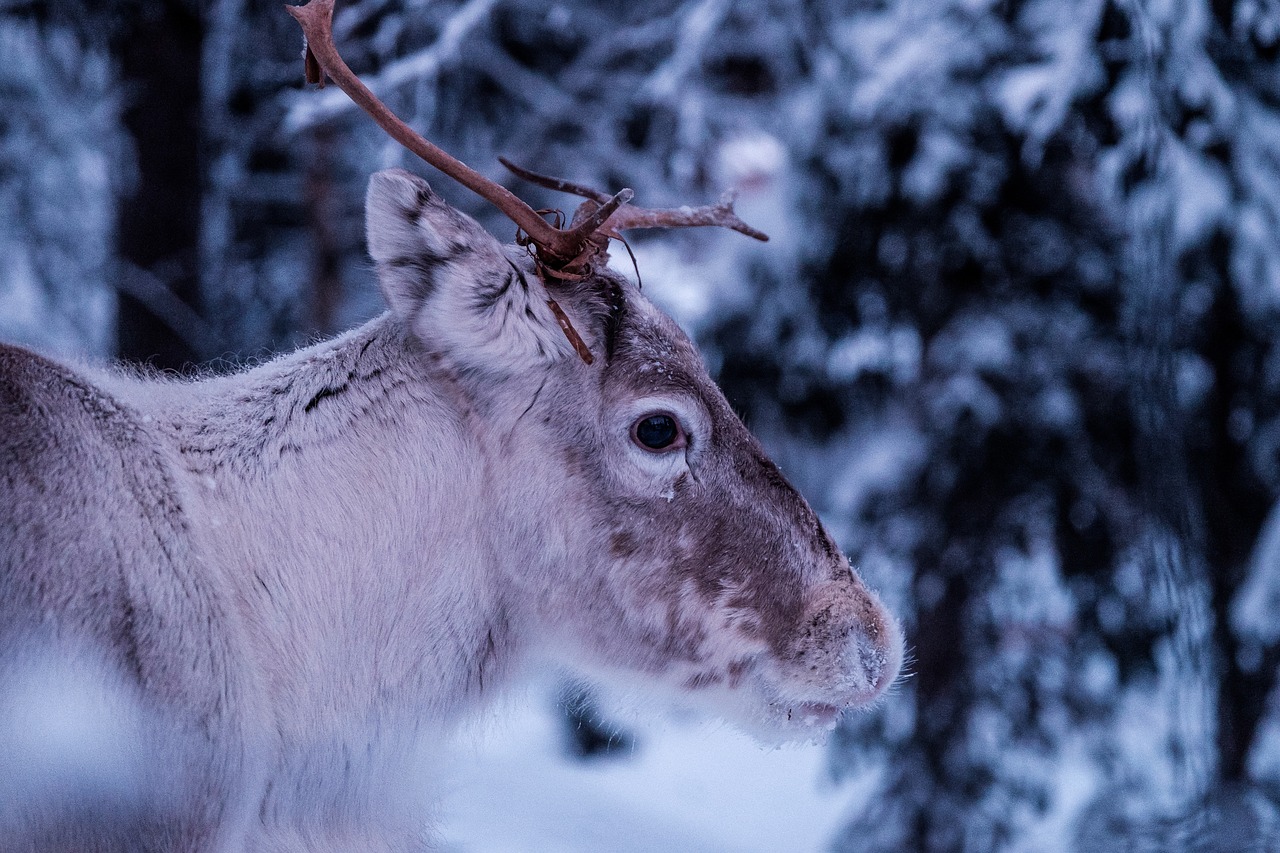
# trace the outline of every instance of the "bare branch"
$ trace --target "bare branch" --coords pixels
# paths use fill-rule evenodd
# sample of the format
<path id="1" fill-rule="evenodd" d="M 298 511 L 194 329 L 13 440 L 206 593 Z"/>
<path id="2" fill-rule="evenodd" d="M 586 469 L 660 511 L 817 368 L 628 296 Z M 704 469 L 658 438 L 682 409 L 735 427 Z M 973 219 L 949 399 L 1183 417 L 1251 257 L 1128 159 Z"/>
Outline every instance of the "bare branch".
<path id="1" fill-rule="evenodd" d="M 553 124 L 564 116 L 580 115 L 582 108 L 580 102 L 543 76 L 532 71 L 513 59 L 509 54 L 487 42 L 470 45 L 459 57 L 459 64 L 483 75 L 513 99 L 523 104 L 530 112 L 542 118 L 549 124 Z"/>
<path id="2" fill-rule="evenodd" d="M 118 291 L 133 297 L 191 348 L 200 359 L 205 360 L 212 358 L 222 351 L 222 339 L 215 329 L 201 315 L 175 295 L 170 287 L 155 274 L 140 267 L 126 263 L 114 284 Z"/>
<path id="3" fill-rule="evenodd" d="M 651 74 L 642 87 L 642 92 L 651 99 L 662 101 L 671 101 L 680 93 L 682 85 L 690 73 L 702 60 L 706 43 L 722 23 L 730 5 L 729 0 L 696 0 L 687 4 L 679 14 L 678 36 L 670 56 Z"/>

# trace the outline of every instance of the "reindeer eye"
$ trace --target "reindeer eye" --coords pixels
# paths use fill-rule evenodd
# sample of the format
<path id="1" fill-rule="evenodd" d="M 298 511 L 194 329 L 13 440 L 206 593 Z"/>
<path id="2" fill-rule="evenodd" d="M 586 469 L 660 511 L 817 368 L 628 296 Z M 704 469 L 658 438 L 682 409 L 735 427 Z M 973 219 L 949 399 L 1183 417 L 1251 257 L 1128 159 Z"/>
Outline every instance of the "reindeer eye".
<path id="1" fill-rule="evenodd" d="M 657 414 L 647 416 L 637 421 L 632 428 L 633 439 L 644 448 L 657 451 L 666 449 L 675 443 L 681 434 L 680 426 L 672 416 L 665 414 Z"/>

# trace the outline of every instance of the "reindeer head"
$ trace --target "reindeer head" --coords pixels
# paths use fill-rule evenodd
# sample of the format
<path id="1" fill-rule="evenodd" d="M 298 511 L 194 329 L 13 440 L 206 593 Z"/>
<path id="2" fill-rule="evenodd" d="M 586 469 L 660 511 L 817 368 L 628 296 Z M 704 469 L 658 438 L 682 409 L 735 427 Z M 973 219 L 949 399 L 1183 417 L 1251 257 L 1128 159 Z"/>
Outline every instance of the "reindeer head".
<path id="1" fill-rule="evenodd" d="M 901 640 L 892 618 L 852 570 L 811 509 L 754 441 L 707 374 L 693 345 L 674 323 L 632 286 L 607 270 L 548 286 L 524 249 L 502 246 L 472 220 L 443 203 L 422 179 L 395 169 L 372 177 L 367 202 L 369 246 L 390 304 L 433 363 L 445 369 L 464 397 L 489 462 L 498 511 L 493 536 L 511 556 L 495 583 L 505 590 L 512 619 L 590 668 L 638 672 L 678 690 L 720 700 L 721 708 L 776 730 L 833 723 L 841 709 L 865 705 L 880 695 L 899 671 Z M 561 328 L 561 319 L 570 322 L 593 357 L 588 365 Z"/>
<path id="2" fill-rule="evenodd" d="M 494 493 L 493 541 L 512 558 L 498 561 L 510 618 L 589 669 L 642 673 L 651 682 L 709 700 L 755 728 L 804 731 L 833 724 L 842 709 L 865 706 L 881 695 L 900 669 L 902 641 L 897 625 L 852 569 L 814 513 L 752 438 L 705 371 L 697 352 L 675 323 L 602 263 L 609 238 L 626 227 L 719 224 L 763 238 L 735 217 L 729 204 L 676 213 L 630 207 L 630 190 L 610 196 L 527 172 L 526 177 L 589 197 L 567 230 L 555 229 L 515 197 L 412 132 L 369 93 L 339 58 L 330 38 L 331 0 L 314 0 L 292 11 L 307 32 L 310 76 L 322 80 L 315 62 L 398 140 L 511 215 L 533 247 L 504 247 L 468 217 L 444 204 L 421 179 L 396 169 L 373 176 L 367 198 L 368 241 L 388 303 L 436 370 L 443 370 L 462 395 L 475 440 L 483 445 Z"/>

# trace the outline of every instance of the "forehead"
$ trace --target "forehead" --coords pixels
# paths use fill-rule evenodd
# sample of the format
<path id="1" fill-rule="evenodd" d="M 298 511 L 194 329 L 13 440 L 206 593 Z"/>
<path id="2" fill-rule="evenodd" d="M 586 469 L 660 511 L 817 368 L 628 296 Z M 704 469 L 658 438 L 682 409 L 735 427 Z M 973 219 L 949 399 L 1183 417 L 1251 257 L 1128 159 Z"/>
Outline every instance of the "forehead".
<path id="1" fill-rule="evenodd" d="M 615 319 L 607 371 L 610 381 L 626 383 L 641 393 L 665 390 L 703 391 L 712 385 L 698 351 L 678 325 L 633 286 L 627 285 Z"/>

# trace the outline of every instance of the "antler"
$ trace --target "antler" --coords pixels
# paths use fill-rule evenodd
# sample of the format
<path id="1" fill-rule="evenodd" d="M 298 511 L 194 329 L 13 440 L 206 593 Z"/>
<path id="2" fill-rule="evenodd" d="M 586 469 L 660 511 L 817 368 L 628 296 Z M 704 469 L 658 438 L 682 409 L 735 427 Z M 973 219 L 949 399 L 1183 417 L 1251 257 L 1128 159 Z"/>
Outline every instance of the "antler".
<path id="1" fill-rule="evenodd" d="M 579 262 L 592 237 L 606 219 L 633 196 L 631 189 L 624 189 L 601 204 L 595 214 L 565 229 L 557 229 L 545 221 L 537 212 L 500 184 L 482 175 L 415 132 L 379 100 L 349 68 L 341 58 L 333 41 L 332 26 L 334 0 L 313 0 L 304 6 L 286 6 L 287 11 L 300 23 L 306 40 L 305 63 L 307 81 L 323 86 L 326 74 L 394 139 L 428 163 L 489 201 L 515 222 L 537 248 L 542 262 L 561 269 Z"/>
<path id="2" fill-rule="evenodd" d="M 637 207 L 625 202 L 610 214 L 600 231 L 616 238 L 621 231 L 640 228 L 713 226 L 724 227 L 761 241 L 769 241 L 767 235 L 744 222 L 734 212 L 733 205 L 736 195 L 732 190 L 723 195 L 720 202 L 714 205 L 657 210 Z M 509 170 L 522 179 L 543 187 L 579 196 L 590 200 L 580 207 L 574 218 L 575 223 L 587 213 L 598 219 L 598 211 L 604 210 L 612 198 L 603 192 L 560 178 L 545 175 L 523 168 L 500 156 L 499 161 Z"/>
<path id="3" fill-rule="evenodd" d="M 287 11 L 301 24 L 306 41 L 305 62 L 307 81 L 323 86 L 325 74 L 380 125 L 392 138 L 450 177 L 477 193 L 507 215 L 525 235 L 521 241 L 534 245 L 540 266 L 574 277 L 586 273 L 595 257 L 606 250 L 609 237 L 617 237 L 620 231 L 635 228 L 715 225 L 730 228 L 759 240 L 768 240 L 767 236 L 743 222 L 733 212 L 731 195 L 714 206 L 668 210 L 649 210 L 628 205 L 634 193 L 628 188 L 611 195 L 525 170 L 502 161 L 513 172 L 531 182 L 585 197 L 568 228 L 558 229 L 501 184 L 487 178 L 415 132 L 380 101 L 346 65 L 333 42 L 332 21 L 335 0 L 312 0 L 303 6 L 286 6 Z"/>

